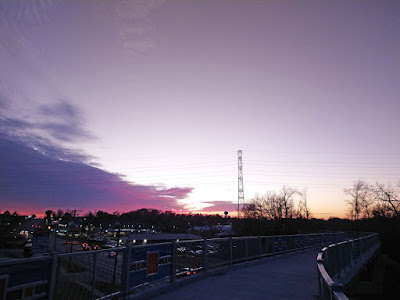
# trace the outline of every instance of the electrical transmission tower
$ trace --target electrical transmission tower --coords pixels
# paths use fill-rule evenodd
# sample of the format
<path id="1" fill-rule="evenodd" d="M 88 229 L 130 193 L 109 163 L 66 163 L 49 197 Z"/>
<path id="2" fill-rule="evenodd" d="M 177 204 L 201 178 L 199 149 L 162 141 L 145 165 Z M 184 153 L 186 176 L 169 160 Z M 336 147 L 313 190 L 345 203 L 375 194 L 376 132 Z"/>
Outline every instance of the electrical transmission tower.
<path id="1" fill-rule="evenodd" d="M 240 205 L 244 203 L 244 199 L 243 180 L 243 173 L 242 154 L 242 150 L 238 150 L 238 220 L 240 217 Z"/>

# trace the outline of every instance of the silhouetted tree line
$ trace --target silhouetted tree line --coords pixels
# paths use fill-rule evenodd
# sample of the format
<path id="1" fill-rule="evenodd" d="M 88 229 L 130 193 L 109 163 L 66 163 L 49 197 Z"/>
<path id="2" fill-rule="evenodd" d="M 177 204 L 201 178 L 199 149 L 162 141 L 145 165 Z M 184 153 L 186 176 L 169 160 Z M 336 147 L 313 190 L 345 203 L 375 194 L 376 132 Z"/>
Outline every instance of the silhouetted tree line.
<path id="1" fill-rule="evenodd" d="M 400 180 L 396 185 L 376 183 L 372 185 L 362 180 L 356 180 L 350 188 L 345 188 L 348 219 L 331 218 L 327 220 L 314 219 L 307 203 L 307 189 L 300 190 L 285 186 L 278 192 L 268 192 L 263 195 L 257 195 L 242 207 L 243 220 L 233 223 L 235 232 L 240 235 L 270 235 L 291 234 L 334 231 L 379 232 L 382 245 L 382 251 L 394 259 L 400 262 L 400 210 Z"/>
<path id="2" fill-rule="evenodd" d="M 279 192 L 271 191 L 266 192 L 264 195 L 257 195 L 242 206 L 242 214 L 245 219 L 270 219 L 276 220 L 298 218 L 304 218 L 308 219 L 312 216 L 307 201 L 307 189 L 305 188 L 301 191 L 293 187 L 283 186 Z"/>
<path id="3" fill-rule="evenodd" d="M 25 220 L 25 216 L 20 216 L 16 211 L 11 214 L 8 210 L 1 214 L 0 215 L 0 245 L 5 248 L 18 246 L 24 243 L 24 240 L 21 236 L 20 238 L 18 229 Z"/>
<path id="4" fill-rule="evenodd" d="M 348 198 L 346 199 L 347 207 L 347 213 L 348 217 L 354 220 L 357 220 L 361 218 L 369 218 L 374 216 L 391 217 L 395 217 L 400 218 L 400 179 L 394 186 L 390 183 L 385 184 L 379 183 L 372 185 L 365 181 L 361 180 L 353 181 L 352 187 L 343 189 Z"/>
<path id="5" fill-rule="evenodd" d="M 151 228 L 165 232 L 186 232 L 192 226 L 207 226 L 214 227 L 219 224 L 223 224 L 231 219 L 229 218 L 225 218 L 219 215 L 187 214 L 179 214 L 169 211 L 163 211 L 152 209 L 143 208 L 138 210 L 125 213 L 114 212 L 110 213 L 100 210 L 94 213 L 90 212 L 82 217 L 79 218 L 79 222 L 83 225 L 93 225 L 97 227 L 113 227 L 117 222 L 123 227 L 123 225 L 138 228 Z M 56 213 L 48 209 L 45 213 L 45 219 L 50 224 L 53 219 L 62 220 L 60 221 L 67 224 L 73 220 L 77 221 L 70 212 L 64 212 L 60 209 Z"/>

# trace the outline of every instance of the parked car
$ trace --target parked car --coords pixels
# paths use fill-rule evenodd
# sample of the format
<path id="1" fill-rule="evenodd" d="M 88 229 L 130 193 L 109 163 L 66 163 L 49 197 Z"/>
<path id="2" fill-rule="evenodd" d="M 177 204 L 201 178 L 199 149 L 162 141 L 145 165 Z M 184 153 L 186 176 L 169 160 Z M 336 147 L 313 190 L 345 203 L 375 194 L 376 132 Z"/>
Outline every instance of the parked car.
<path id="1" fill-rule="evenodd" d="M 186 253 L 186 247 L 179 247 L 175 250 L 177 250 L 177 254 L 180 255 L 182 255 Z"/>
<path id="2" fill-rule="evenodd" d="M 100 246 L 96 245 L 93 247 L 93 250 L 100 250 L 101 249 Z"/>
<path id="3" fill-rule="evenodd" d="M 197 268 L 190 268 L 184 267 L 186 268 L 182 268 L 179 272 L 178 268 L 176 271 L 176 277 L 179 278 L 188 276 L 193 275 L 194 275 L 199 272 L 200 272 L 202 268 L 201 267 Z"/>
<path id="4" fill-rule="evenodd" d="M 201 250 L 195 250 L 197 251 L 191 250 L 190 252 L 191 256 L 197 257 L 202 256 L 203 251 Z"/>

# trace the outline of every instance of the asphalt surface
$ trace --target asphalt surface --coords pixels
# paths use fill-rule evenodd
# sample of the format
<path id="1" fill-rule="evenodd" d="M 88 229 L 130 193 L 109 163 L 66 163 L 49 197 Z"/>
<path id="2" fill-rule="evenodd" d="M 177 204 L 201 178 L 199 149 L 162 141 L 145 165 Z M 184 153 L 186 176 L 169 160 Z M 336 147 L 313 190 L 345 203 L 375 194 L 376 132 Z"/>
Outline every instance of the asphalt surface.
<path id="1" fill-rule="evenodd" d="M 247 300 L 254 299 L 319 299 L 318 294 L 318 280 L 316 263 L 317 249 L 309 249 L 309 250 L 291 253 L 261 260 L 259 264 L 230 271 L 224 274 L 212 276 L 193 282 L 153 298 L 155 300 L 180 299 L 189 299 L 193 300 L 200 299 L 213 300 L 232 299 L 243 299 Z"/>

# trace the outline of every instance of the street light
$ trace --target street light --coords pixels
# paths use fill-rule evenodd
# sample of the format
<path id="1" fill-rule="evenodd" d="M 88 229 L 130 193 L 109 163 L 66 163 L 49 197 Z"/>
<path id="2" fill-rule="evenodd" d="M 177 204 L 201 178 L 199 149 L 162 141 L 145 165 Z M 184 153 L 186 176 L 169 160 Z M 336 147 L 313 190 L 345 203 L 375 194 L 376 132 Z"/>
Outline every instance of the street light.
<path id="1" fill-rule="evenodd" d="M 72 249 L 73 241 L 72 243 L 73 230 L 75 229 L 76 225 L 73 221 L 72 221 L 68 223 L 68 228 L 70 231 L 70 253 L 72 253 Z"/>
<path id="2" fill-rule="evenodd" d="M 120 237 L 121 223 L 117 221 L 117 222 L 114 223 L 114 229 L 118 229 L 117 236 L 117 247 L 119 247 L 120 241 Z"/>
<path id="3" fill-rule="evenodd" d="M 119 247 L 120 239 L 120 233 L 121 223 L 117 221 L 117 222 L 114 223 L 114 229 L 118 229 L 117 242 L 117 247 Z M 113 283 L 115 286 L 116 274 L 116 270 L 118 258 L 118 251 L 116 251 L 116 253 L 114 265 L 113 279 Z"/>

